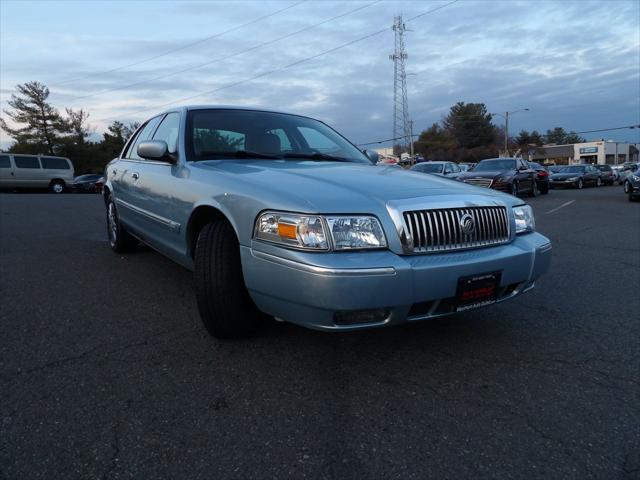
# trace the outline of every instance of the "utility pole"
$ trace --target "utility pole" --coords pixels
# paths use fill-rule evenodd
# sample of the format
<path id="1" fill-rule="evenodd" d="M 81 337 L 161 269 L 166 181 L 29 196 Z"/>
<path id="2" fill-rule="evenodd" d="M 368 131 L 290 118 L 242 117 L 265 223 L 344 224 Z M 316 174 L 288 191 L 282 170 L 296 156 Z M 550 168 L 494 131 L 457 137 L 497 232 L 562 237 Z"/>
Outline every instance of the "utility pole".
<path id="1" fill-rule="evenodd" d="M 505 112 L 505 133 L 504 142 L 505 156 L 507 157 L 509 156 L 508 147 L 508 135 L 509 115 L 509 111 Z"/>
<path id="2" fill-rule="evenodd" d="M 407 150 L 412 139 L 410 130 L 407 94 L 406 82 L 405 61 L 407 58 L 407 53 L 405 52 L 404 35 L 406 28 L 401 16 L 396 16 L 394 19 L 393 29 L 395 34 L 395 45 L 394 54 L 388 56 L 394 63 L 394 87 L 393 110 L 393 139 L 402 139 L 401 149 Z"/>
<path id="3" fill-rule="evenodd" d="M 410 144 L 410 153 L 413 160 L 414 157 L 414 151 L 413 132 L 413 120 L 409 120 L 410 134 L 409 140 Z"/>

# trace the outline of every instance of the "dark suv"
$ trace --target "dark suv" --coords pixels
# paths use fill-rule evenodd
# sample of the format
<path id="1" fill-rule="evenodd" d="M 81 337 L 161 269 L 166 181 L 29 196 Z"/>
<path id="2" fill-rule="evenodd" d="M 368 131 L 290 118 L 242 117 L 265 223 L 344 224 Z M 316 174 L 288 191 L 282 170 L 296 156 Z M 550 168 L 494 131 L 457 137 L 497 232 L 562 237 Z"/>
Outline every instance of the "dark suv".
<path id="1" fill-rule="evenodd" d="M 603 184 L 606 185 L 613 186 L 615 178 L 613 170 L 610 165 L 595 165 L 593 166 L 601 172 L 601 179 Z"/>
<path id="2" fill-rule="evenodd" d="M 527 162 L 530 168 L 536 171 L 536 184 L 538 191 L 542 194 L 547 194 L 549 191 L 549 171 L 542 165 L 538 163 L 534 162 Z"/>

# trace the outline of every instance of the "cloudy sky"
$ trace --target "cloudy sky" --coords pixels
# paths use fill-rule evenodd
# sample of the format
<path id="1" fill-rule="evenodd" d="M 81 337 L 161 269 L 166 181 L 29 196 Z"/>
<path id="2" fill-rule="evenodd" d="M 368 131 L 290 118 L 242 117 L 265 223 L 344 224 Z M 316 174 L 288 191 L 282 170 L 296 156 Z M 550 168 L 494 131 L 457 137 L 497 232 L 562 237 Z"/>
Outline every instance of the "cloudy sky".
<path id="1" fill-rule="evenodd" d="M 452 2 L 448 0 L 426 1 L 238 1 L 234 2 L 120 1 L 0 1 L 0 102 L 4 109 L 16 84 L 35 79 L 51 87 L 50 101 L 58 108 L 83 108 L 90 112 L 90 121 L 98 136 L 112 120 L 142 120 L 171 105 L 202 103 L 253 105 L 306 114 L 327 121 L 357 144 L 392 137 L 393 65 L 388 56 L 393 50 L 392 17 L 401 13 L 406 20 Z M 510 131 L 564 127 L 569 130 L 582 131 L 640 123 L 640 1 L 482 1 L 462 0 L 408 22 L 406 35 L 409 108 L 417 132 L 440 120 L 455 101 L 484 102 L 492 112 L 530 108 L 510 118 Z M 640 142 L 640 129 L 588 134 L 582 136 Z M 5 133 L 0 133 L 1 146 L 6 147 L 10 142 Z"/>

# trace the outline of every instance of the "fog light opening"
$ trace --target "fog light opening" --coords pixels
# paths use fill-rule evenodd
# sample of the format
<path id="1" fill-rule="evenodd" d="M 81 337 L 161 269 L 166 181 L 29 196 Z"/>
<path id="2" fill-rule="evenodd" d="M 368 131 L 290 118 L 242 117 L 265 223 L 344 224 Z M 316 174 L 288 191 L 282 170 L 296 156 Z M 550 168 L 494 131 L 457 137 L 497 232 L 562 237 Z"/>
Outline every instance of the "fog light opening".
<path id="1" fill-rule="evenodd" d="M 362 310 L 354 311 L 336 312 L 334 315 L 334 323 L 337 325 L 353 325 L 375 323 L 381 323 L 387 320 L 390 314 L 389 309 L 382 309 Z"/>

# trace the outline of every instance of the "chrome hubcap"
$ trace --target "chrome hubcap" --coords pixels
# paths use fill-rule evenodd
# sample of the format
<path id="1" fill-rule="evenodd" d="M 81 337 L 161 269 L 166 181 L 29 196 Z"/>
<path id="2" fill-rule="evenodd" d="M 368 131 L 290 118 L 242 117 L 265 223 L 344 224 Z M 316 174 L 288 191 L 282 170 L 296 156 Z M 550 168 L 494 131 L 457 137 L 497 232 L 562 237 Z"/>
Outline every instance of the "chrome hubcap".
<path id="1" fill-rule="evenodd" d="M 109 203 L 108 208 L 108 221 L 109 237 L 111 244 L 115 244 L 117 237 L 117 216 L 116 212 L 115 207 L 113 203 Z"/>
<path id="2" fill-rule="evenodd" d="M 57 183 L 53 185 L 53 191 L 56 193 L 60 193 L 63 191 L 63 187 L 61 184 Z"/>

